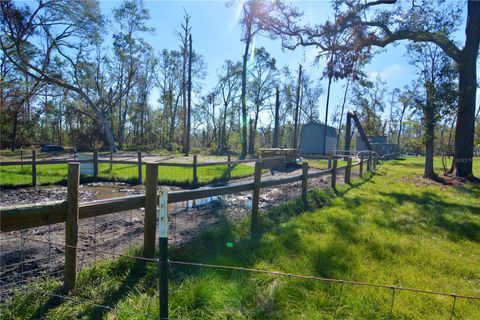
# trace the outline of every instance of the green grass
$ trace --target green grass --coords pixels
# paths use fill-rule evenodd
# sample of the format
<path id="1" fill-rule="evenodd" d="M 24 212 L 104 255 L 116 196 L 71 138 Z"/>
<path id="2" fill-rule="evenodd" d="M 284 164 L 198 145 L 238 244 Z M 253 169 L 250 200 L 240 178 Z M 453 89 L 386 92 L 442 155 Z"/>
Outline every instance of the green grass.
<path id="1" fill-rule="evenodd" d="M 14 166 L 4 166 L 0 167 L 0 186 L 22 186 L 32 184 L 32 169 L 31 165 L 24 165 L 23 168 L 19 164 Z M 51 165 L 37 165 L 37 185 L 59 184 L 66 183 L 67 173 L 67 164 L 55 164 Z"/>
<path id="2" fill-rule="evenodd" d="M 473 185 L 446 186 L 431 182 L 420 177 L 423 171 L 422 159 L 410 158 L 387 163 L 381 167 L 376 175 L 354 180 L 352 186 L 339 185 L 338 190 L 310 191 L 307 202 L 297 200 L 279 206 L 261 216 L 260 233 L 254 239 L 248 236 L 249 220 L 233 224 L 226 221 L 206 232 L 192 242 L 180 248 L 172 248 L 169 259 L 239 266 L 340 279 L 362 281 L 476 296 L 480 296 L 480 188 Z M 170 276 L 170 317 L 186 319 L 332 319 L 338 305 L 337 319 L 390 319 L 391 289 L 345 286 L 342 293 L 341 285 L 235 271 L 222 271 L 205 268 L 172 266 Z M 49 319 L 143 319 L 143 316 L 128 314 L 135 311 L 158 315 L 158 298 L 156 284 L 156 266 L 123 258 L 112 261 L 105 261 L 81 272 L 74 297 L 112 306 L 120 310 L 118 314 L 89 305 L 51 299 L 37 292 L 19 294 L 3 307 L 2 319 L 23 319 L 43 315 Z M 392 319 L 449 319 L 453 298 L 396 291 Z M 457 299 L 455 319 L 480 319 L 480 301 L 473 302 Z M 44 290 L 58 290 L 60 283 L 50 280 L 35 285 Z M 479 173 L 480 163 L 475 161 L 475 171 Z M 226 242 L 234 242 L 233 248 L 226 247 Z"/>
<path id="3" fill-rule="evenodd" d="M 309 167 L 319 169 L 328 169 L 328 160 L 320 159 L 306 159 L 307 162 L 308 160 Z M 347 161 L 343 160 L 337 160 L 337 166 L 342 166 L 347 165 Z"/>
<path id="4" fill-rule="evenodd" d="M 137 165 L 126 165 L 114 164 L 111 172 L 109 169 L 109 164 L 99 164 L 99 181 L 120 181 L 132 183 L 136 183 L 138 178 L 138 169 Z M 24 165 L 22 170 L 22 166 L 10 166 L 0 167 L 0 186 L 19 186 L 31 184 L 32 180 L 31 175 L 32 173 L 31 166 Z M 190 186 L 193 179 L 193 173 L 192 168 L 180 167 L 165 167 L 159 166 L 159 183 L 164 184 L 183 186 Z M 60 164 L 56 165 L 37 165 L 37 185 L 61 184 L 65 184 L 67 176 L 67 164 Z M 227 177 L 227 165 L 215 165 L 217 166 L 198 167 L 197 171 L 198 185 L 204 185 L 223 180 Z M 253 175 L 254 167 L 242 164 L 232 166 L 231 177 L 234 179 Z M 90 176 L 82 176 L 82 182 L 95 180 Z M 145 177 L 145 166 L 142 166 L 143 177 Z"/>

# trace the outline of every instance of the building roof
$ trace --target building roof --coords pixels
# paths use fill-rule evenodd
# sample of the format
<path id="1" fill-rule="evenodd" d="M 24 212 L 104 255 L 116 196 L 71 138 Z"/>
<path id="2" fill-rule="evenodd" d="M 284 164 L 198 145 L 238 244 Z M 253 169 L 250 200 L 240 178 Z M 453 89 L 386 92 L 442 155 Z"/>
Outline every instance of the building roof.
<path id="1" fill-rule="evenodd" d="M 321 131 L 322 135 L 323 134 L 325 125 L 316 121 L 311 121 L 303 125 L 303 127 L 310 127 L 310 126 L 314 127 L 318 127 Z M 327 125 L 327 136 L 333 137 L 337 137 L 337 133 L 336 128 L 332 127 Z"/>

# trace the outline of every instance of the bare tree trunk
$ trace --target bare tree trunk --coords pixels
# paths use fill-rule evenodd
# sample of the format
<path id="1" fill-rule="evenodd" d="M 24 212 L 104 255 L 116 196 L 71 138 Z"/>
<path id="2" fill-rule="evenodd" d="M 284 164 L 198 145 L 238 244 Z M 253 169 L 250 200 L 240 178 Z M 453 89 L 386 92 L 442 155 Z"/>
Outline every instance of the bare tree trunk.
<path id="1" fill-rule="evenodd" d="M 253 138 L 254 132 L 254 119 L 250 118 L 249 123 L 249 154 L 252 155 L 253 155 L 252 151 L 254 148 L 254 136 Z"/>
<path id="2" fill-rule="evenodd" d="M 434 157 L 434 130 L 435 126 L 434 113 L 434 107 L 430 96 L 425 112 L 425 127 L 426 131 L 425 142 L 425 160 L 424 177 L 431 178 L 435 176 L 434 169 L 433 161 Z"/>
<path id="3" fill-rule="evenodd" d="M 18 124 L 18 108 L 19 107 L 15 106 L 15 110 L 13 113 L 12 135 L 11 138 L 11 151 L 14 151 L 16 148 L 17 130 Z"/>
<path id="4" fill-rule="evenodd" d="M 189 46 L 188 73 L 188 95 L 187 116 L 186 142 L 185 154 L 189 154 L 190 150 L 190 146 L 191 124 L 191 106 L 192 100 L 191 96 L 192 90 L 192 62 L 193 58 L 192 37 L 190 33 L 189 42 Z"/>
<path id="5" fill-rule="evenodd" d="M 404 104 L 403 107 L 400 119 L 399 128 L 397 139 L 397 145 L 400 150 L 400 140 L 403 127 L 403 121 L 404 115 L 406 111 L 407 107 L 407 104 Z"/>
<path id="6" fill-rule="evenodd" d="M 324 124 L 325 124 L 324 130 L 323 143 L 323 154 L 326 154 L 327 152 L 326 148 L 327 138 L 327 134 L 328 116 L 329 103 L 330 97 L 330 93 L 332 78 L 330 75 L 329 78 L 327 92 L 327 99 L 326 103 L 325 120 Z"/>
<path id="7" fill-rule="evenodd" d="M 247 152 L 247 117 L 246 94 L 247 70 L 248 53 L 251 39 L 250 29 L 251 31 L 251 25 L 247 25 L 247 36 L 245 40 L 245 49 L 243 57 L 242 76 L 241 104 L 241 120 L 242 118 L 241 125 L 241 152 L 240 159 L 245 159 Z"/>
<path id="8" fill-rule="evenodd" d="M 279 134 L 280 130 L 279 125 L 279 111 L 280 107 L 279 94 L 279 90 L 277 86 L 276 91 L 275 109 L 274 128 L 273 139 L 272 144 L 272 148 L 278 148 L 279 146 Z"/>
<path id="9" fill-rule="evenodd" d="M 250 137 L 249 152 L 249 154 L 253 156 L 255 153 L 255 145 L 257 129 L 259 113 L 260 109 L 260 105 L 257 105 L 256 108 L 255 116 L 253 122 L 253 126 Z"/>
<path id="10" fill-rule="evenodd" d="M 295 113 L 294 124 L 293 141 L 292 145 L 295 150 L 297 147 L 298 141 L 298 137 L 299 117 L 300 91 L 302 75 L 302 67 L 300 64 L 299 69 L 298 80 L 297 84 L 296 97 L 296 102 Z"/>
<path id="11" fill-rule="evenodd" d="M 182 95 L 183 109 L 184 119 L 183 123 L 184 129 L 182 140 L 183 148 L 182 152 L 187 155 L 188 154 L 187 147 L 187 132 L 188 128 L 187 119 L 188 115 L 187 106 L 187 74 L 186 76 L 187 70 L 187 46 L 188 24 L 188 19 L 187 24 L 184 29 L 185 33 L 183 44 L 182 57 L 183 57 L 182 66 Z"/>
<path id="12" fill-rule="evenodd" d="M 344 93 L 343 101 L 341 111 L 340 120 L 338 130 L 337 140 L 336 147 L 337 151 L 339 149 L 339 145 L 341 134 L 343 118 L 344 110 L 345 107 L 348 90 L 350 79 L 350 77 L 348 77 Z"/>

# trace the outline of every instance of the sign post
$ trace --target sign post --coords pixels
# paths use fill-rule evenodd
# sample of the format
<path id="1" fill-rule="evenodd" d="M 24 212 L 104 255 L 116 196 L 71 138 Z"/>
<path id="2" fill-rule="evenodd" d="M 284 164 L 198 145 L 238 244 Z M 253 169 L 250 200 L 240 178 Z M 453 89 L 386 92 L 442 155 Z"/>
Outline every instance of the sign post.
<path id="1" fill-rule="evenodd" d="M 164 320 L 168 319 L 168 190 L 163 187 L 160 193 L 159 210 L 159 220 L 158 224 L 159 242 L 159 267 L 160 271 L 159 284 L 159 292 L 160 314 L 160 319 Z"/>

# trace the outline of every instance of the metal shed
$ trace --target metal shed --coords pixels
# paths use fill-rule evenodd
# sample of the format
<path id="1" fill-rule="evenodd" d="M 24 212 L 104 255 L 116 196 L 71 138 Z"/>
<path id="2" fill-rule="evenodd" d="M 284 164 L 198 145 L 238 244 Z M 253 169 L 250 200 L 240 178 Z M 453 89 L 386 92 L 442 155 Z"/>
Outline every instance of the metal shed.
<path id="1" fill-rule="evenodd" d="M 395 144 L 387 143 L 387 137 L 385 136 L 369 136 L 368 139 L 374 151 L 381 155 L 385 155 L 395 153 L 399 152 L 398 151 L 398 146 Z M 367 149 L 365 145 L 365 144 L 360 136 L 356 136 L 356 150 L 357 152 L 366 150 Z"/>
<path id="2" fill-rule="evenodd" d="M 323 149 L 325 126 L 324 124 L 315 121 L 311 121 L 303 125 L 301 130 L 300 139 L 300 150 L 302 154 L 323 154 Z M 336 149 L 336 145 L 338 137 L 337 132 L 335 128 L 327 125 L 326 153 Z"/>

